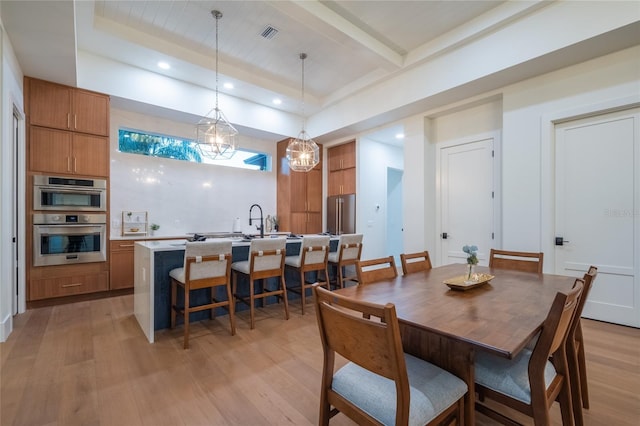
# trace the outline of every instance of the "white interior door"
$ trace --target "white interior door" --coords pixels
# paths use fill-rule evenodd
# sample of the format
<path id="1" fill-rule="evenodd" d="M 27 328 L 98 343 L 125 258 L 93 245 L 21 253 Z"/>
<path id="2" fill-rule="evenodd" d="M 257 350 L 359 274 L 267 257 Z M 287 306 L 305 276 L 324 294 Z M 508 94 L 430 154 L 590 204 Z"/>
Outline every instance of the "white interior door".
<path id="1" fill-rule="evenodd" d="M 395 168 L 387 168 L 387 214 L 386 233 L 387 255 L 393 255 L 396 259 L 396 264 L 400 266 L 400 260 L 399 256 L 403 251 L 403 243 L 404 239 L 403 232 L 403 202 L 402 195 L 403 171 Z"/>
<path id="2" fill-rule="evenodd" d="M 494 163 L 493 159 L 494 137 L 488 137 L 444 145 L 438 150 L 439 158 L 440 200 L 440 236 L 441 246 L 439 252 L 440 264 L 466 263 L 466 255 L 462 250 L 463 245 L 475 245 L 479 248 L 478 257 L 481 264 L 487 264 L 488 254 L 493 244 L 494 230 Z"/>
<path id="3" fill-rule="evenodd" d="M 582 276 L 591 264 L 598 267 L 598 273 L 583 312 L 584 317 L 638 327 L 640 323 L 640 285 L 638 277 L 640 258 L 640 131 L 639 108 L 573 121 L 557 125 L 555 130 L 556 152 L 556 237 L 563 237 L 563 245 L 556 241 L 555 260 L 555 273 L 565 275 Z"/>

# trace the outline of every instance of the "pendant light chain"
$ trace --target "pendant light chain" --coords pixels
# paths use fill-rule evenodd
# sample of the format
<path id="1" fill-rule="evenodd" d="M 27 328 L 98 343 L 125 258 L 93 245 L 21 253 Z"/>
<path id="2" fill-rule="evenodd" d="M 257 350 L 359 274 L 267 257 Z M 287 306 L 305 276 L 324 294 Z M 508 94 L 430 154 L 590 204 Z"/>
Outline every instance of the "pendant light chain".
<path id="1" fill-rule="evenodd" d="M 219 34 L 219 20 L 222 16 L 222 13 L 216 10 L 214 10 L 211 12 L 214 17 L 216 21 L 215 30 L 215 91 L 215 107 L 216 111 L 219 111 L 219 99 L 218 86 L 219 78 L 218 71 L 219 57 L 218 59 L 219 53 L 219 40 L 218 42 Z"/>
<path id="2" fill-rule="evenodd" d="M 301 80 L 301 90 L 302 100 L 301 104 L 302 124 L 302 130 L 304 133 L 305 129 L 306 120 L 305 111 L 305 60 L 307 57 L 307 53 L 301 53 L 299 57 L 300 57 L 302 63 L 301 72 L 302 73 Z"/>

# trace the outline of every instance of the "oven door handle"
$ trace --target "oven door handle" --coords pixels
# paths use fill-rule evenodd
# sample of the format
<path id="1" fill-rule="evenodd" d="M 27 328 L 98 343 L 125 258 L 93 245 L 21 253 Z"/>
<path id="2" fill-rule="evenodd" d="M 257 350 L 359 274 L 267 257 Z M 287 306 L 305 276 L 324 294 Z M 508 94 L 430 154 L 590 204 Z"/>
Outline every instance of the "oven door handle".
<path id="1" fill-rule="evenodd" d="M 39 187 L 40 192 L 47 192 L 70 193 L 76 193 L 80 192 L 90 194 L 94 194 L 99 195 L 105 192 L 105 189 L 87 188 L 83 188 L 79 187 L 79 188 L 70 189 L 67 187 L 61 187 L 47 186 L 45 187 Z"/>
<path id="2" fill-rule="evenodd" d="M 89 233 L 101 233 L 105 229 L 106 225 L 102 224 L 97 225 L 81 224 L 62 224 L 58 225 L 34 225 L 37 229 L 39 236 L 58 235 L 64 234 L 71 235 L 81 235 Z"/>

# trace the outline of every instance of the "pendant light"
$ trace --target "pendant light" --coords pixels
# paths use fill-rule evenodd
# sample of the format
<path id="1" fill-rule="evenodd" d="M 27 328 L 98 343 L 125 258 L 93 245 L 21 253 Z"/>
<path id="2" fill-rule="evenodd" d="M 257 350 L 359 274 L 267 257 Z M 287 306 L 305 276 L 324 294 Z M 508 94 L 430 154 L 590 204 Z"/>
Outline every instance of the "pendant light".
<path id="1" fill-rule="evenodd" d="M 222 18 L 223 14 L 217 10 L 212 10 L 210 14 L 216 19 L 215 50 L 215 106 L 206 116 L 199 120 L 196 126 L 196 142 L 199 152 L 204 156 L 211 159 L 230 159 L 234 154 L 237 147 L 236 137 L 239 133 L 228 121 L 219 107 L 218 99 L 219 95 L 218 90 L 218 21 Z"/>
<path id="2" fill-rule="evenodd" d="M 319 147 L 309 136 L 305 130 L 304 103 L 304 61 L 307 57 L 307 53 L 300 53 L 300 57 L 302 64 L 302 129 L 297 138 L 289 141 L 286 151 L 286 157 L 288 161 L 290 169 L 294 171 L 298 171 L 307 172 L 313 169 L 319 162 Z"/>

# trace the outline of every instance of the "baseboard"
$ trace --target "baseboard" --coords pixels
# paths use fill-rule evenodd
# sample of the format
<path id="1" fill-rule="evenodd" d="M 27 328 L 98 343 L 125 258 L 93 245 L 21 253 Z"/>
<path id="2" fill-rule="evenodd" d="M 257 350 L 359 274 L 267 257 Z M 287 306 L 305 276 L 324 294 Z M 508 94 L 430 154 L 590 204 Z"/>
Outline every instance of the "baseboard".
<path id="1" fill-rule="evenodd" d="M 5 342 L 11 333 L 13 328 L 12 319 L 13 321 L 13 317 L 10 313 L 0 324 L 0 342 Z"/>

